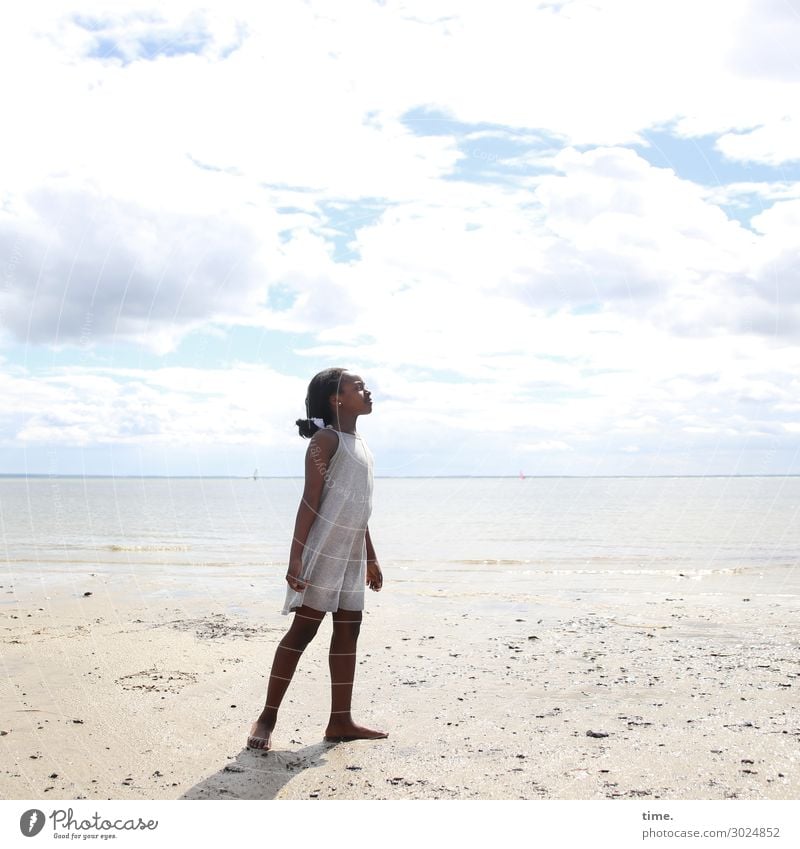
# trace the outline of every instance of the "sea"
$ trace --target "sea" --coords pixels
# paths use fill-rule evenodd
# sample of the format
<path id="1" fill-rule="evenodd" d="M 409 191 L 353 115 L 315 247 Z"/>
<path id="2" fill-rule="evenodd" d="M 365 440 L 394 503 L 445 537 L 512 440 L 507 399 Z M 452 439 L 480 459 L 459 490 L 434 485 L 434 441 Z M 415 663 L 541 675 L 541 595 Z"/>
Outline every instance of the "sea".
<path id="1" fill-rule="evenodd" d="M 753 593 L 800 599 L 800 476 L 677 477 L 525 477 L 375 478 L 370 533 L 384 576 L 383 602 L 403 604 L 435 603 L 438 597 L 462 598 L 465 608 L 479 604 L 522 612 L 538 599 L 609 595 L 699 593 L 742 599 Z M 64 583 L 80 588 L 89 577 L 121 575 L 154 579 L 155 593 L 168 597 L 189 593 L 198 584 L 223 588 L 224 582 L 257 588 L 258 596 L 282 605 L 288 556 L 304 479 L 300 478 L 26 477 L 0 477 L 0 523 L 4 585 L 17 588 Z M 0 595 L 0 604 L 11 599 L 9 592 Z"/>

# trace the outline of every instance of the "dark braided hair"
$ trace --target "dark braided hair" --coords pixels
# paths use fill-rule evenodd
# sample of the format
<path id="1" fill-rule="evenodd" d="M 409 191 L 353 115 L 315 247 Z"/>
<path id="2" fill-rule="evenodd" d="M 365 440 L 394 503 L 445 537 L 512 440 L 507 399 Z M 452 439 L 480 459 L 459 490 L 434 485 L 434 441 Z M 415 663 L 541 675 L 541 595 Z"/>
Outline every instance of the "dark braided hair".
<path id="1" fill-rule="evenodd" d="M 320 372 L 313 377 L 309 384 L 305 401 L 307 418 L 295 420 L 299 430 L 299 435 L 304 438 L 310 438 L 319 428 L 310 418 L 322 418 L 326 425 L 333 423 L 333 416 L 330 405 L 330 396 L 339 392 L 343 373 L 348 372 L 347 368 L 329 368 Z"/>

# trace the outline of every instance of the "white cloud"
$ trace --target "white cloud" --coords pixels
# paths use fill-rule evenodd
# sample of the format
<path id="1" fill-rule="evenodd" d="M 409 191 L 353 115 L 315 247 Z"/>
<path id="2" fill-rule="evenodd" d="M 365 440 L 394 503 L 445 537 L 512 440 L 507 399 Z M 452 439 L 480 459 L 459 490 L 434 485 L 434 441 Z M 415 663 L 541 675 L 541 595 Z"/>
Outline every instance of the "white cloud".
<path id="1" fill-rule="evenodd" d="M 34 375 L 23 369 L 0 373 L 0 386 L 7 401 L 0 419 L 7 440 L 30 445 L 53 444 L 85 446 L 98 443 L 170 446 L 231 445 L 238 444 L 289 447 L 298 443 L 294 420 L 302 415 L 306 386 L 302 381 L 287 377 L 265 366 L 241 365 L 228 369 L 165 368 L 152 370 L 97 367 L 60 367 Z"/>
<path id="2" fill-rule="evenodd" d="M 737 181 L 725 184 L 702 187 L 701 192 L 703 197 L 712 203 L 721 206 L 728 206 L 746 208 L 752 203 L 757 202 L 762 205 L 762 210 L 773 201 L 800 198 L 800 182 L 790 181 L 766 181 L 762 182 L 746 181 Z"/>
<path id="3" fill-rule="evenodd" d="M 418 471 L 442 472 L 452 460 L 473 471 L 491 473 L 493 460 L 514 466 L 515 458 L 539 456 L 547 464 L 559 456 L 569 459 L 573 473 L 587 473 L 579 464 L 612 450 L 652 458 L 663 451 L 687 450 L 680 433 L 736 440 L 751 436 L 781 441 L 793 434 L 798 419 L 797 398 L 800 351 L 768 347 L 758 338 L 689 339 L 664 360 L 668 337 L 655 335 L 632 320 L 616 334 L 590 334 L 605 320 L 598 315 L 572 318 L 577 335 L 579 322 L 588 322 L 584 339 L 595 339 L 595 349 L 576 349 L 568 362 L 531 357 L 519 361 L 499 355 L 493 372 L 480 357 L 457 364 L 464 370 L 477 363 L 477 373 L 453 380 L 433 354 L 416 366 L 399 369 L 392 361 L 362 367 L 358 349 L 347 352 L 347 365 L 365 376 L 375 398 L 376 449 L 383 453 L 386 473 L 403 473 L 404 463 Z M 15 366 L 0 371 L 0 388 L 6 401 L 0 420 L 5 445 L 84 447 L 106 443 L 144 448 L 241 445 L 291 453 L 303 447 L 292 422 L 302 414 L 307 381 L 283 376 L 267 366 L 238 364 L 226 369 L 62 367 L 34 372 Z M 589 366 L 600 354 L 608 365 L 603 372 Z M 358 428 L 370 434 L 372 421 L 361 421 Z"/>
<path id="4" fill-rule="evenodd" d="M 529 444 L 524 444 L 520 446 L 522 451 L 547 453 L 552 452 L 561 452 L 573 450 L 569 445 L 561 441 L 555 440 L 545 440 L 540 442 Z"/>
<path id="5" fill-rule="evenodd" d="M 262 298 L 265 287 L 264 267 L 269 250 L 243 216 L 227 218 L 200 213 L 178 215 L 67 186 L 39 187 L 28 194 L 26 216 L 18 216 L 13 226 L 0 217 L 0 245 L 9 253 L 16 246 L 19 256 L 8 286 L 0 295 L 4 326 L 19 340 L 34 344 L 66 342 L 86 346 L 101 339 L 146 339 L 156 349 L 160 339 L 168 350 L 183 332 L 214 317 L 243 312 Z"/>
<path id="6" fill-rule="evenodd" d="M 762 80 L 800 82 L 800 63 L 798 59 L 797 46 L 800 41 L 800 2 L 796 0 L 751 0 L 736 22 L 736 39 L 727 58 L 729 67 L 743 76 Z"/>
<path id="7" fill-rule="evenodd" d="M 729 159 L 747 162 L 756 162 L 774 166 L 800 160 L 800 115 L 781 115 L 765 125 L 743 133 L 726 133 L 718 139 L 715 146 Z M 786 92 L 789 97 L 796 96 L 797 92 Z"/>

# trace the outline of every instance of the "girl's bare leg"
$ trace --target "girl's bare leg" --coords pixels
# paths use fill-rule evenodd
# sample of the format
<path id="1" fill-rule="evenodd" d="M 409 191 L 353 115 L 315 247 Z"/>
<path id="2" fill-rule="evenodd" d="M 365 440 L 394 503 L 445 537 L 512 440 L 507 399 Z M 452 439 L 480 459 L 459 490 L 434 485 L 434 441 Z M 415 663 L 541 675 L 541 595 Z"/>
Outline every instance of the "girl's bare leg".
<path id="1" fill-rule="evenodd" d="M 333 630 L 330 648 L 329 663 L 331 677 L 332 703 L 330 720 L 325 732 L 325 740 L 346 740 L 387 738 L 388 733 L 359 726 L 354 723 L 351 716 L 351 704 L 356 662 L 356 650 L 362 615 L 361 611 L 353 611 L 340 609 L 333 613 Z"/>
<path id="2" fill-rule="evenodd" d="M 296 609 L 294 619 L 290 628 L 276 649 L 269 681 L 266 702 L 261 714 L 252 727 L 247 743 L 248 748 L 267 750 L 271 748 L 271 735 L 276 723 L 278 709 L 296 669 L 300 656 L 314 637 L 325 614 L 305 605 Z"/>

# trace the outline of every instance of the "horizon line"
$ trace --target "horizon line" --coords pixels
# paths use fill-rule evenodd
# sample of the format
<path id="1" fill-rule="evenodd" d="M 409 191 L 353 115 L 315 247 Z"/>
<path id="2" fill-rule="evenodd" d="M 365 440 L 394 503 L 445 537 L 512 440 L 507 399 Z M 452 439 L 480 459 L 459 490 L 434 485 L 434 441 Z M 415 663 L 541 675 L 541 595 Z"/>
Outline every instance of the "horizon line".
<path id="1" fill-rule="evenodd" d="M 501 475 L 374 475 L 376 479 L 491 479 L 568 478 L 584 479 L 601 478 L 689 478 L 776 477 L 780 478 L 793 477 L 800 477 L 800 473 L 789 473 L 785 474 L 695 474 L 627 475 L 542 475 L 530 474 L 520 478 L 519 474 Z M 304 479 L 304 475 L 272 476 L 265 475 L 255 478 L 251 475 L 109 475 L 95 474 L 6 473 L 0 473 L 0 478 L 17 479 L 21 478 L 54 479 L 72 478 L 81 479 L 183 479 L 202 480 L 206 479 L 229 480 L 279 480 Z"/>

